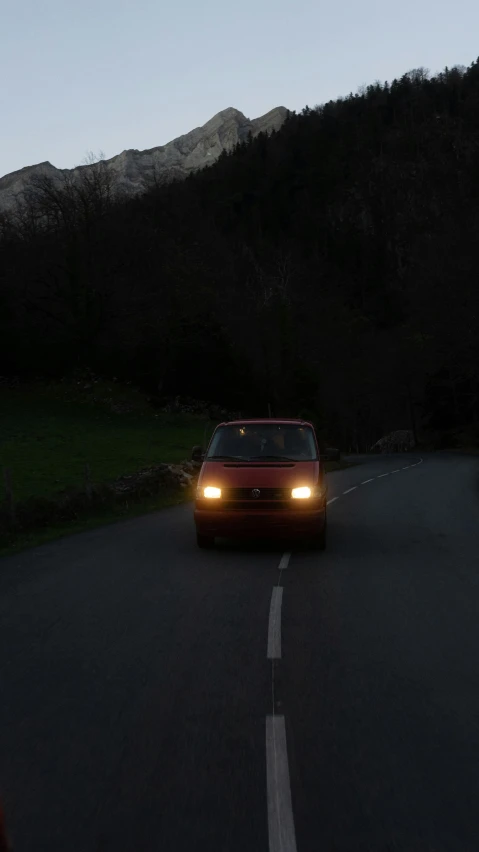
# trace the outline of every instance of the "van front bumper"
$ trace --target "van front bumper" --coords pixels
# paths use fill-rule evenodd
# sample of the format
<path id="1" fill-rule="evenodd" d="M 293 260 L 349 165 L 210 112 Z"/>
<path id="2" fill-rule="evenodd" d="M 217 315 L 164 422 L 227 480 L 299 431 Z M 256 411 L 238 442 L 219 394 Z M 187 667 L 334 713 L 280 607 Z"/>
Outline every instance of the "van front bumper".
<path id="1" fill-rule="evenodd" d="M 325 501 L 313 507 L 302 506 L 300 510 L 290 509 L 256 509 L 252 511 L 238 509 L 230 510 L 225 506 L 220 509 L 204 507 L 204 501 L 202 506 L 196 504 L 194 516 L 197 532 L 202 535 L 210 537 L 240 538 L 245 537 L 290 537 L 315 535 L 321 532 L 326 516 L 326 506 Z"/>

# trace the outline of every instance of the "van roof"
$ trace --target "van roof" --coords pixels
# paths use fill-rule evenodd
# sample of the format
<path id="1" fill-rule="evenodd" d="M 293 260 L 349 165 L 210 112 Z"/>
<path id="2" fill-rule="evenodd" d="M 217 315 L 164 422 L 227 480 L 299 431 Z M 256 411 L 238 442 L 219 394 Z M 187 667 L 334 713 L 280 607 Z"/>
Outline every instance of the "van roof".
<path id="1" fill-rule="evenodd" d="M 260 424 L 277 424 L 282 425 L 297 424 L 311 426 L 313 425 L 309 422 L 298 418 L 255 418 L 247 419 L 228 421 L 218 424 L 219 426 L 226 425 Z"/>

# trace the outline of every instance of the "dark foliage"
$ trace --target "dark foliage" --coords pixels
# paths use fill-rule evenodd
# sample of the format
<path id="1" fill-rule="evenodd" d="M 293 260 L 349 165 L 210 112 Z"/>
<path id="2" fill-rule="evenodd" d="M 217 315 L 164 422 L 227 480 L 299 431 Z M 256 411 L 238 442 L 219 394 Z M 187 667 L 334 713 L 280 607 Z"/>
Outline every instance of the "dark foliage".
<path id="1" fill-rule="evenodd" d="M 371 85 L 364 92 L 289 116 L 280 132 L 247 140 L 211 167 L 186 180 L 152 187 L 140 198 L 118 201 L 102 162 L 79 183 L 56 189 L 44 179 L 38 183 L 16 212 L 0 221 L 0 359 L 17 375 L 55 375 L 82 366 L 135 381 L 155 391 L 214 399 L 240 410 L 266 415 L 269 403 L 276 415 L 311 411 L 326 441 L 364 448 L 393 428 L 477 429 L 479 413 L 478 271 L 479 267 L 479 60 L 468 69 L 448 69 L 432 79 L 420 69 L 390 83 Z"/>

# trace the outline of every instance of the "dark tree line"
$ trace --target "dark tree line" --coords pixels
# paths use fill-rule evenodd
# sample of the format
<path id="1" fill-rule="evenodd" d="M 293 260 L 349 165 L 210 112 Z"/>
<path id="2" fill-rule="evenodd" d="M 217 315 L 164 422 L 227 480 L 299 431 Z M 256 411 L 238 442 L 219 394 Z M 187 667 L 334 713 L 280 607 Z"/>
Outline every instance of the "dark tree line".
<path id="1" fill-rule="evenodd" d="M 479 60 L 467 69 L 447 69 L 432 79 L 421 68 L 389 83 L 371 85 L 360 93 L 289 116 L 280 132 L 247 140 L 210 167 L 184 181 L 151 181 L 144 195 L 133 199 L 119 198 L 102 161 L 59 187 L 40 177 L 13 213 L 0 218 L 0 370 L 22 376 L 63 374 L 80 366 L 130 379 L 164 394 L 185 394 L 218 401 L 249 413 L 267 413 L 269 402 L 276 414 L 311 413 L 328 439 L 364 449 L 390 429 L 409 428 L 436 433 L 447 444 L 453 431 L 464 431 L 479 441 Z"/>

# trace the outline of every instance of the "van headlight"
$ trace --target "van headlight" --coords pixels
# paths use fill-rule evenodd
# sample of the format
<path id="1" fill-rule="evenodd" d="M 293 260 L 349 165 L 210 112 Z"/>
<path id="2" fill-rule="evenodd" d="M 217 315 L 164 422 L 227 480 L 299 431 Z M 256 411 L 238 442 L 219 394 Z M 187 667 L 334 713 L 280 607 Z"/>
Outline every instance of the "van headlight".
<path id="1" fill-rule="evenodd" d="M 300 487 L 292 489 L 292 498 L 297 499 L 306 499 L 312 497 L 312 492 L 311 488 L 304 486 L 305 487 Z"/>
<path id="2" fill-rule="evenodd" d="M 208 486 L 203 489 L 203 497 L 210 499 L 216 499 L 221 498 L 221 489 L 216 487 Z"/>

